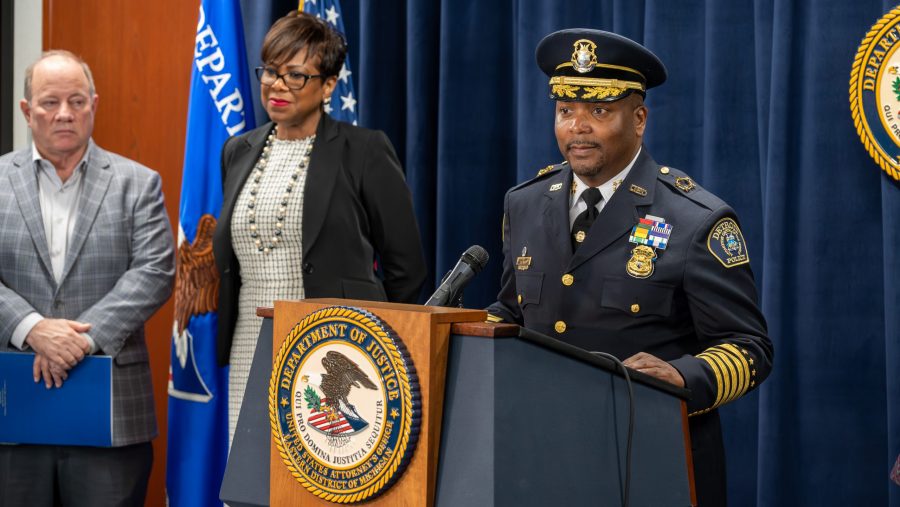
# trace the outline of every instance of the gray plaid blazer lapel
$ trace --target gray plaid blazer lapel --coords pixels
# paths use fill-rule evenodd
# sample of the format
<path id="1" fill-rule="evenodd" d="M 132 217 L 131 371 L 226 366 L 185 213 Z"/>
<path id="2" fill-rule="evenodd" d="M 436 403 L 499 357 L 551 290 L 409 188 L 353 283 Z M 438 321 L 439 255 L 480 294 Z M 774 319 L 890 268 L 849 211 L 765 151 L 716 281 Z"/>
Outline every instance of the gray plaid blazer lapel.
<path id="1" fill-rule="evenodd" d="M 83 175 L 84 181 L 81 195 L 79 199 L 74 232 L 66 256 L 62 276 L 59 285 L 65 280 L 79 254 L 92 227 L 98 211 L 109 186 L 112 174 L 109 169 L 111 164 L 109 157 L 105 151 L 97 147 L 91 142 L 89 148 L 90 152 L 87 158 L 87 166 Z"/>
<path id="2" fill-rule="evenodd" d="M 19 152 L 13 160 L 13 169 L 8 174 L 11 186 L 28 230 L 31 235 L 37 254 L 47 273 L 53 273 L 49 255 L 49 250 L 45 234 L 36 174 L 31 149 L 26 149 Z"/>

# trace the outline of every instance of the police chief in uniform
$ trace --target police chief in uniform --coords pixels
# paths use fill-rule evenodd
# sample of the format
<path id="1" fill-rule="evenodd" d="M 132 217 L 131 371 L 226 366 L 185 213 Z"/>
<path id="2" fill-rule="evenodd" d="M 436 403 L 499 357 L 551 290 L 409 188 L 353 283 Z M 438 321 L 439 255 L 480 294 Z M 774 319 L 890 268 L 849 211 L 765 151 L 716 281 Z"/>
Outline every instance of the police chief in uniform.
<path id="1" fill-rule="evenodd" d="M 539 43 L 536 52 L 537 63 L 549 77 L 550 95 L 556 101 L 555 134 L 565 162 L 542 169 L 537 177 L 511 189 L 505 197 L 503 224 L 503 272 L 498 300 L 488 308 L 490 321 L 516 323 L 590 351 L 603 351 L 617 356 L 629 367 L 691 391 L 688 407 L 696 490 L 700 506 L 718 506 L 726 504 L 725 456 L 717 407 L 741 397 L 765 379 L 772 367 L 773 349 L 757 299 L 747 248 L 734 210 L 677 169 L 658 164 L 641 143 L 649 112 L 644 103 L 645 91 L 666 81 L 666 68 L 652 52 L 627 38 L 599 30 L 569 29 L 550 34 Z"/>

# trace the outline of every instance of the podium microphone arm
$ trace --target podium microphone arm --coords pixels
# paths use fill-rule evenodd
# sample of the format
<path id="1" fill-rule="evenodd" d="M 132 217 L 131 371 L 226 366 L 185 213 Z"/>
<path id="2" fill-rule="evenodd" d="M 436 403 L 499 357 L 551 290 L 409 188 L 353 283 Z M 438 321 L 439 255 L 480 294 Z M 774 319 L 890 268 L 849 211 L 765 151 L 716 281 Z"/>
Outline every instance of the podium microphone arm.
<path id="1" fill-rule="evenodd" d="M 424 305 L 427 306 L 453 306 L 459 303 L 463 290 L 473 277 L 483 269 L 489 258 L 488 252 L 482 247 L 478 245 L 473 245 L 466 250 L 450 273 L 444 277 L 441 284 Z"/>

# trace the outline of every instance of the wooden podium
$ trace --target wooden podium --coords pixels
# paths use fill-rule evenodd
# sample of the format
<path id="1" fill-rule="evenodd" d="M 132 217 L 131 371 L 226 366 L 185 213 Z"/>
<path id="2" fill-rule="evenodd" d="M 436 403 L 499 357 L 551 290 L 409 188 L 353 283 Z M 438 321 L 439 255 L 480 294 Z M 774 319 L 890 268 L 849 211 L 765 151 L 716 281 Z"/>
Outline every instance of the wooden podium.
<path id="1" fill-rule="evenodd" d="M 399 336 L 406 347 L 418 373 L 418 382 L 422 400 L 418 441 L 411 460 L 396 483 L 385 492 L 365 503 L 372 506 L 419 506 L 432 505 L 434 498 L 450 332 L 452 323 L 485 321 L 485 311 L 337 299 L 310 299 L 301 301 L 276 301 L 275 306 L 273 332 L 273 358 L 296 323 L 310 313 L 332 306 L 345 306 L 363 308 L 373 313 L 388 325 Z M 270 501 L 273 506 L 289 505 L 306 506 L 333 506 L 334 503 L 324 500 L 307 491 L 289 472 L 283 461 L 271 438 Z"/>
<path id="2" fill-rule="evenodd" d="M 374 314 L 395 332 L 405 345 L 418 376 L 421 407 L 418 441 L 409 463 L 389 489 L 363 503 L 375 506 L 448 506 L 523 507 L 553 505 L 621 505 L 626 464 L 628 427 L 633 424 L 630 506 L 635 507 L 685 507 L 695 504 L 689 436 L 685 403 L 688 392 L 634 371 L 630 372 L 633 390 L 630 395 L 625 379 L 612 362 L 556 340 L 513 325 L 483 323 L 484 311 L 333 299 L 318 299 L 293 302 L 276 302 L 275 308 L 257 310 L 264 319 L 221 491 L 221 499 L 232 507 L 337 505 L 311 494 L 290 472 L 275 447 L 269 416 L 267 393 L 274 360 L 284 340 L 301 319 L 322 309 L 336 306 L 357 308 Z M 635 412 L 633 422 L 628 416 L 631 406 Z"/>

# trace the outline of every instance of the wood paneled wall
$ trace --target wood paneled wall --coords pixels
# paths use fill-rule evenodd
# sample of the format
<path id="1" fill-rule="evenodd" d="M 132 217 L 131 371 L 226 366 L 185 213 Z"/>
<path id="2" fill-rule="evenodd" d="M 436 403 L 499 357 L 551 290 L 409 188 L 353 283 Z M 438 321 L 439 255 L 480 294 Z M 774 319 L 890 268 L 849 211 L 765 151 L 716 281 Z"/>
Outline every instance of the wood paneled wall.
<path id="1" fill-rule="evenodd" d="M 175 232 L 177 222 L 192 55 L 199 0 L 122 1 L 118 0 L 44 0 L 43 49 L 66 49 L 80 55 L 92 68 L 99 100 L 94 137 L 98 145 L 148 166 L 161 174 L 167 209 Z M 154 442 L 154 466 L 149 489 L 147 506 L 165 506 L 165 471 L 166 453 L 167 389 L 172 319 L 171 299 L 147 324 L 146 329 L 150 354 L 160 435 Z"/>

